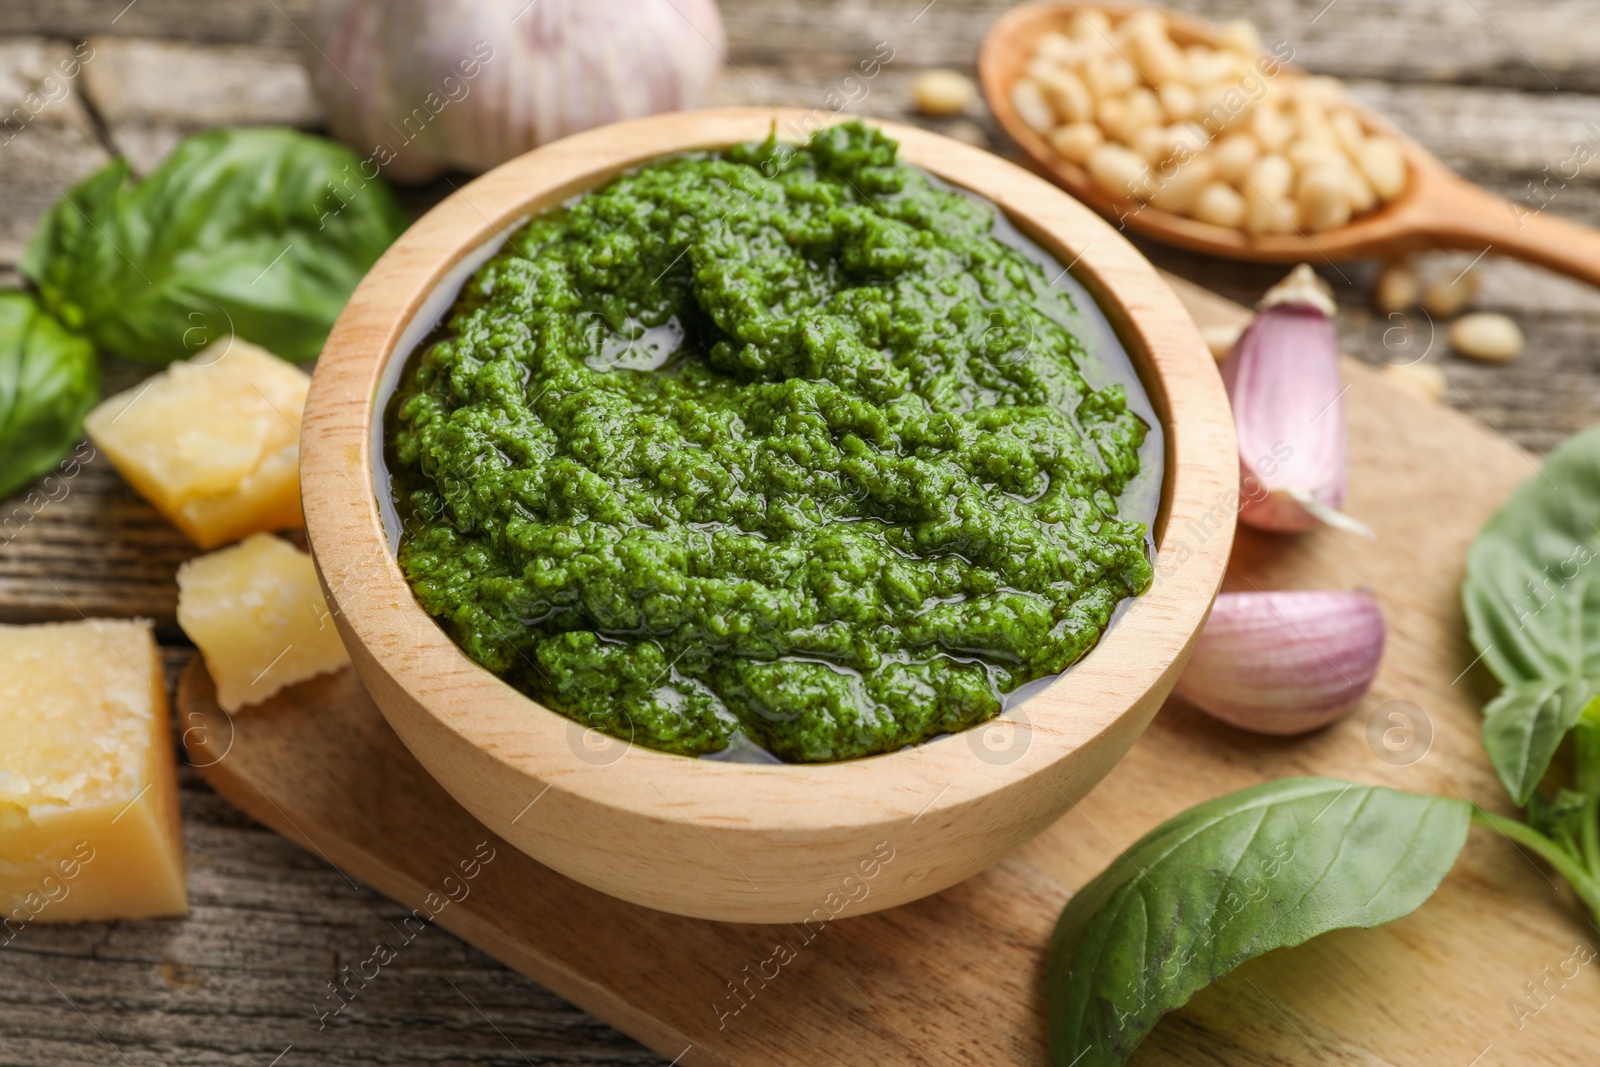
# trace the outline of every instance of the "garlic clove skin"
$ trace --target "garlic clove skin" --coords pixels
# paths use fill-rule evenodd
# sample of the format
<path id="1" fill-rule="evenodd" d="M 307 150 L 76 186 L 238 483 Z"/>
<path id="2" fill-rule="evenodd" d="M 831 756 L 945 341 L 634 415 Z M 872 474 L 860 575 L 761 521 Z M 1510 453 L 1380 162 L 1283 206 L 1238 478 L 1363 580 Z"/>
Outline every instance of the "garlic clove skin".
<path id="1" fill-rule="evenodd" d="M 1233 408 L 1241 462 L 1241 522 L 1262 530 L 1300 533 L 1322 522 L 1370 535 L 1364 526 L 1341 514 L 1348 474 L 1347 441 L 1337 335 L 1331 319 L 1335 307 L 1331 296 L 1309 266 L 1302 264 L 1264 298 L 1260 310 L 1223 365 L 1223 377 Z"/>
<path id="2" fill-rule="evenodd" d="M 1174 692 L 1219 720 L 1250 732 L 1286 736 L 1315 730 L 1348 714 L 1369 690 L 1378 668 L 1386 638 L 1386 625 L 1374 596 L 1364 591 L 1220 593 Z"/>
<path id="3" fill-rule="evenodd" d="M 333 134 L 354 148 L 363 160 L 362 173 L 351 181 L 370 180 L 379 170 L 399 181 L 425 180 L 453 169 L 479 173 L 545 143 L 610 122 L 696 107 L 723 63 L 727 37 L 716 0 L 469 0 L 315 0 L 305 32 L 304 60 Z"/>
<path id="4" fill-rule="evenodd" d="M 1270 531 L 1299 532 L 1316 527 L 1318 520 L 1301 502 L 1307 498 L 1333 511 L 1343 506 L 1347 473 L 1347 444 L 1333 324 L 1318 310 L 1301 306 L 1283 305 L 1265 309 L 1243 334 L 1223 368 L 1223 378 L 1233 405 L 1240 455 L 1244 504 L 1239 517 L 1245 524 Z"/>

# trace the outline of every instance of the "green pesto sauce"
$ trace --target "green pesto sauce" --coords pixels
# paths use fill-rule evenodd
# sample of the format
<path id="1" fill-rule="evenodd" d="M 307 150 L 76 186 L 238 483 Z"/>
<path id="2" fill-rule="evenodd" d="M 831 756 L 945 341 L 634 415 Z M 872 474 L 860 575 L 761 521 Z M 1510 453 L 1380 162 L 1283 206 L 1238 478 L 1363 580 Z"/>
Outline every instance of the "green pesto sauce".
<path id="1" fill-rule="evenodd" d="M 769 142 L 656 161 L 529 223 L 464 286 L 442 332 L 405 370 L 389 410 L 386 451 L 401 528 L 399 562 L 421 604 L 474 660 L 577 722 L 661 751 L 702 755 L 726 750 L 740 733 L 786 762 L 838 761 L 892 750 L 995 717 L 1008 691 L 1066 668 L 1097 643 L 1118 604 L 1151 584 L 1146 525 L 1117 515 L 1149 428 L 1118 383 L 1086 383 L 1081 368 L 1100 365 L 1069 327 L 1076 310 L 1039 263 L 996 236 L 995 209 L 896 161 L 897 144 L 872 128 L 852 123 L 821 130 L 804 150 Z"/>

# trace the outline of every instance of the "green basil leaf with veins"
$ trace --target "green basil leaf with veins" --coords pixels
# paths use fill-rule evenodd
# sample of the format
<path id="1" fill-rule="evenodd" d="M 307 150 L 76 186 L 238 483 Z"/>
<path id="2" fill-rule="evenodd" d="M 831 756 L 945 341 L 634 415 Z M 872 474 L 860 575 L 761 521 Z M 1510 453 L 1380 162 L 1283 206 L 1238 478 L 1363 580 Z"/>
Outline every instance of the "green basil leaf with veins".
<path id="1" fill-rule="evenodd" d="M 16 291 L 0 292 L 0 499 L 5 499 L 51 468 L 82 436 L 82 419 L 98 397 L 99 366 L 92 346 L 45 313 L 31 295 Z"/>
<path id="2" fill-rule="evenodd" d="M 1576 784 L 1578 791 L 1587 794 L 1600 793 L 1600 695 L 1596 695 L 1585 708 L 1576 727 Z"/>
<path id="3" fill-rule="evenodd" d="M 1527 806 L 1563 739 L 1578 723 L 1591 697 L 1591 683 L 1582 679 L 1555 679 L 1524 682 L 1505 688 L 1486 708 L 1482 734 L 1485 747 L 1506 789 L 1520 806 Z"/>
<path id="4" fill-rule="evenodd" d="M 212 341 L 232 333 L 295 361 L 314 358 L 357 282 L 406 226 L 406 217 L 385 183 L 348 148 L 326 139 L 284 128 L 216 129 L 186 138 L 148 177 L 135 183 L 121 158 L 80 182 L 43 219 L 23 257 L 20 270 L 37 285 L 44 306 L 103 349 L 159 365 L 192 355 Z"/>
<path id="5" fill-rule="evenodd" d="M 1527 822 L 1535 830 L 1554 841 L 1577 841 L 1581 833 L 1587 798 L 1584 794 L 1573 790 L 1562 788 L 1557 791 L 1554 797 L 1547 797 L 1537 792 L 1531 797 L 1527 810 Z"/>
<path id="6" fill-rule="evenodd" d="M 1122 1063 L 1162 1016 L 1186 1003 L 1196 992 L 1250 958 L 1344 927 L 1372 927 L 1407 915 L 1433 895 L 1465 843 L 1471 811 L 1468 803 L 1319 778 L 1297 778 L 1266 783 L 1204 803 L 1179 815 L 1147 834 L 1069 901 L 1051 938 L 1046 983 L 1052 1056 L 1058 1067 L 1113 1067 Z"/>
<path id="7" fill-rule="evenodd" d="M 1550 455 L 1540 474 L 1524 482 L 1486 524 L 1469 551 L 1463 597 L 1472 643 L 1506 691 L 1487 708 L 1483 742 L 1503 783 L 1519 804 L 1526 804 L 1564 736 L 1576 725 L 1584 707 L 1600 695 L 1600 587 L 1595 564 L 1600 555 L 1600 426 L 1568 439 Z"/>

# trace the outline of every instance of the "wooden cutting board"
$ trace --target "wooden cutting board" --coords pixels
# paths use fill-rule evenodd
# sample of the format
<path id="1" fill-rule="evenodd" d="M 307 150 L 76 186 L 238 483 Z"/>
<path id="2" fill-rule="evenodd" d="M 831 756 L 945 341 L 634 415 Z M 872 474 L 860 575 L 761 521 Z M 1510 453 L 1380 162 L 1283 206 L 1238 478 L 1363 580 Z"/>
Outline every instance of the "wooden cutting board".
<path id="1" fill-rule="evenodd" d="M 918 904 L 814 927 L 726 925 L 680 918 L 611 899 L 550 872 L 493 837 L 449 798 L 408 755 L 350 671 L 292 688 L 266 707 L 232 718 L 216 709 L 212 684 L 198 656 L 181 683 L 178 705 L 191 757 L 217 792 L 263 823 L 686 1067 L 694 1065 L 1040 1065 L 1048 1063 L 1041 995 L 1046 939 L 1069 894 L 1155 824 L 1204 799 L 1271 778 L 1314 773 L 1469 799 L 1491 810 L 1510 811 L 1477 741 L 1481 707 L 1495 690 L 1466 641 L 1458 594 L 1465 549 L 1486 517 L 1537 465 L 1490 428 L 1396 389 L 1366 365 L 1347 364 L 1352 474 L 1347 510 L 1377 531 L 1375 543 L 1329 529 L 1294 538 L 1241 532 L 1226 589 L 1373 588 L 1391 629 L 1375 690 L 1350 719 L 1305 739 L 1263 739 L 1220 726 L 1175 699 L 1106 780 L 1046 833 L 988 872 Z M 1477 830 L 1436 897 L 1410 918 L 1373 931 L 1341 931 L 1251 962 L 1163 1021 L 1131 1061 L 1143 1065 L 1591 1065 L 1600 1046 L 1600 960 L 1563 986 L 1548 978 L 1581 945 L 1600 950 L 1600 934 L 1544 870 L 1492 831 Z M 1202 325 L 1239 320 L 1244 310 L 1200 289 L 1173 282 Z M 1535 1001 L 1523 983 L 1547 983 Z"/>

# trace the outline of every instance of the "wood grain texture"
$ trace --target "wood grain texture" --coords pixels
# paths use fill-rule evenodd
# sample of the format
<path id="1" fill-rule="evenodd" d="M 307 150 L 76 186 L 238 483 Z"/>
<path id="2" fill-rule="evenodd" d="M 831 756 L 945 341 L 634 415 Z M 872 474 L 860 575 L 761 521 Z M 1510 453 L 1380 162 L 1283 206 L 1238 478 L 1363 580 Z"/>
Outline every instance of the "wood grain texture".
<path id="1" fill-rule="evenodd" d="M 1543 92 L 1600 90 L 1600 40 L 1575 31 L 1594 15 L 1590 0 L 1562 0 L 1534 5 L 1518 0 L 1418 0 L 1399 9 L 1389 0 L 1341 0 L 1323 15 L 1327 0 L 1181 0 L 1173 5 L 1217 19 L 1250 17 L 1275 38 L 1294 40 L 1308 67 L 1345 76 L 1399 81 L 1501 86 Z M 795 66 L 835 63 L 891 33 L 924 64 L 970 65 L 977 40 L 1005 3 L 989 0 L 821 0 L 792 4 L 769 0 L 721 0 L 735 62 Z M 0 8 L 0 34 L 35 34 L 71 39 L 108 34 L 297 48 L 313 0 L 14 0 Z"/>
<path id="2" fill-rule="evenodd" d="M 439 928 L 416 936 L 350 1008 L 321 1029 L 314 1005 L 346 967 L 364 962 L 410 911 L 360 883 L 353 884 L 321 858 L 255 822 L 212 790 L 186 761 L 179 766 L 191 913 L 183 920 L 29 927 L 0 953 L 0 1063 L 8 1067 L 102 1067 L 109 1063 L 154 1067 L 188 1064 L 265 1067 L 294 1044 L 280 1064 L 470 1064 L 474 1067 L 524 1067 L 528 1064 L 615 1067 L 663 1066 L 668 1062 Z M 191 649 L 168 648 L 163 655 L 168 684 L 173 689 L 194 655 Z M 195 723 L 179 715 L 174 720 L 174 746 Z"/>
<path id="3" fill-rule="evenodd" d="M 135 172 L 143 175 L 155 167 L 184 135 L 212 126 L 272 124 L 311 128 L 322 123 L 322 108 L 313 96 L 304 70 L 295 53 L 253 46 L 208 46 L 155 39 L 96 36 L 86 42 L 96 58 L 83 68 L 86 87 L 115 150 L 128 158 Z"/>
<path id="4" fill-rule="evenodd" d="M 1390 624 L 1390 643 L 1375 687 L 1350 718 L 1305 738 L 1264 738 L 1226 728 L 1174 699 L 1096 791 L 1000 865 L 936 896 L 870 916 L 845 911 L 816 927 L 725 925 L 666 915 L 587 891 L 492 838 L 496 859 L 474 879 L 456 886 L 457 903 L 438 905 L 445 877 L 476 851 L 487 832 L 445 796 L 392 736 L 350 672 L 291 690 L 260 711 L 230 719 L 215 708 L 208 678 L 197 663 L 184 678 L 178 702 L 191 723 L 190 756 L 222 795 L 347 872 L 415 908 L 433 897 L 438 923 L 683 1065 L 911 1063 L 1038 1066 L 1047 1062 L 1040 985 L 1047 934 L 1069 894 L 1159 821 L 1216 794 L 1287 774 L 1322 774 L 1465 799 L 1502 812 L 1508 805 L 1477 741 L 1479 708 L 1492 689 L 1464 639 L 1458 596 L 1464 550 L 1498 500 L 1535 470 L 1527 456 L 1465 418 L 1395 391 L 1368 368 L 1348 363 L 1353 475 L 1347 511 L 1374 526 L 1376 543 L 1326 529 L 1295 538 L 1243 531 L 1225 584 L 1229 589 L 1372 587 Z M 1600 934 L 1538 865 L 1491 832 L 1478 830 L 1439 893 L 1414 915 L 1378 930 L 1340 932 L 1250 963 L 1159 1025 L 1131 1062 L 1177 1066 L 1342 1063 L 1374 1065 L 1587 1064 L 1600 1035 L 1591 985 L 1574 980 L 1521 1026 L 1509 1005 L 1579 945 L 1600 946 Z M 1463 499 L 1441 470 L 1470 469 L 1479 492 Z M 1209 317 L 1242 316 L 1240 309 L 1210 304 Z"/>
<path id="5" fill-rule="evenodd" d="M 39 217 L 74 183 L 111 158 L 100 140 L 81 85 L 82 66 L 69 43 L 32 38 L 0 40 L 0 186 L 5 201 L 0 211 L 0 262 L 16 263 Z"/>
<path id="6" fill-rule="evenodd" d="M 303 424 L 301 474 L 307 533 L 334 619 L 358 672 L 397 734 L 457 801 L 513 845 L 586 885 L 667 911 L 732 921 L 801 921 L 882 841 L 893 841 L 905 859 L 878 879 L 869 909 L 894 906 L 962 881 L 1043 829 L 1097 782 L 1135 739 L 1172 687 L 1214 596 L 1225 564 L 1234 516 L 1217 502 L 1238 489 L 1233 420 L 1214 363 L 1187 313 L 1141 256 L 1092 213 L 1033 174 L 970 146 L 911 127 L 882 123 L 904 159 L 994 201 L 1094 294 L 1137 366 L 1166 435 L 1160 550 L 1178 526 L 1209 522 L 1216 536 L 1184 549 L 1184 566 L 1156 569 L 1155 581 L 1068 676 L 998 728 L 1027 739 L 1023 748 L 992 759 L 976 736 L 952 737 L 869 759 L 814 766 L 773 767 L 728 761 L 695 762 L 649 750 L 590 752 L 583 727 L 534 703 L 474 665 L 419 608 L 393 557 L 380 517 L 372 477 L 374 428 L 387 401 L 381 384 L 410 352 L 404 339 L 413 319 L 435 320 L 434 293 L 453 298 L 480 249 L 495 248 L 519 219 L 558 204 L 644 161 L 675 153 L 760 140 L 773 129 L 790 141 L 809 136 L 807 112 L 749 107 L 688 112 L 608 126 L 515 158 L 462 189 L 407 231 L 363 279 L 330 335 L 313 378 Z"/>

